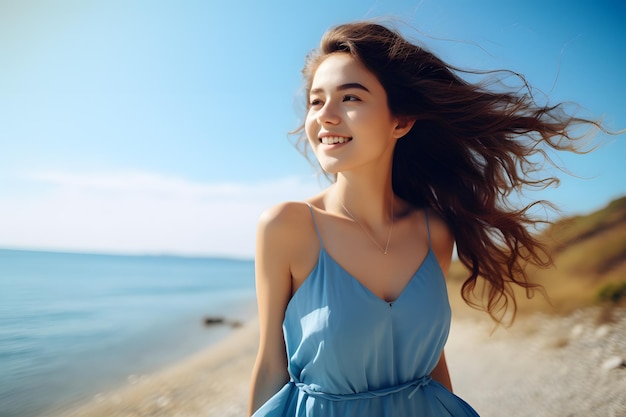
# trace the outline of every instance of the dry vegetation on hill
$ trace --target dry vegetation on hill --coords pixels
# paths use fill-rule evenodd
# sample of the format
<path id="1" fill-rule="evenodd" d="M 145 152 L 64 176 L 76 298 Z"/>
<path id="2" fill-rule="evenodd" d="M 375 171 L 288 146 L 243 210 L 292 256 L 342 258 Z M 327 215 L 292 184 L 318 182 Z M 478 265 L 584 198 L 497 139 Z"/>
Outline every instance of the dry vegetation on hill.
<path id="1" fill-rule="evenodd" d="M 576 309 L 595 305 L 603 301 L 609 304 L 620 298 L 623 305 L 626 296 L 626 196 L 610 203 L 607 207 L 588 215 L 566 218 L 558 221 L 542 233 L 541 237 L 552 253 L 554 266 L 548 269 L 533 269 L 528 272 L 532 281 L 542 285 L 549 297 L 549 301 L 537 291 L 533 299 L 526 301 L 524 291 L 518 291 L 518 301 L 519 314 L 535 312 L 566 314 Z M 449 278 L 449 286 L 451 302 L 456 314 L 472 314 L 469 308 L 465 307 L 459 294 L 462 282 L 467 275 L 466 269 L 456 260 L 451 267 Z"/>

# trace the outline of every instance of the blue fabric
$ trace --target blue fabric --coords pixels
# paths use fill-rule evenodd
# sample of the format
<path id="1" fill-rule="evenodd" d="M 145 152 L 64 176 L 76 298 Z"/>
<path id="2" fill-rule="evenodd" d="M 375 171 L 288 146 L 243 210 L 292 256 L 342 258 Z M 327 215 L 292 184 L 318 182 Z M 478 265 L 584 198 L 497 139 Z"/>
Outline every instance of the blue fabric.
<path id="1" fill-rule="evenodd" d="M 353 277 L 327 253 L 322 244 L 317 265 L 291 299 L 287 307 L 283 324 L 291 380 L 255 413 L 253 417 L 335 417 L 412 417 L 479 416 L 469 405 L 428 376 L 437 364 L 449 333 L 451 315 L 444 277 L 434 254 L 430 248 L 426 257 L 399 297 L 392 304 L 380 299 Z"/>

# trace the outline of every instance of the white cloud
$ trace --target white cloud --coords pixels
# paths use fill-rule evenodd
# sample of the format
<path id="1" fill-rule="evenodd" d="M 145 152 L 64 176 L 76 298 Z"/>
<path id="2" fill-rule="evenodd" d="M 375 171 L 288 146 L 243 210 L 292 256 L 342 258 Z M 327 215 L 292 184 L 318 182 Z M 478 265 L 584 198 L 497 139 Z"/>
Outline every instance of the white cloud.
<path id="1" fill-rule="evenodd" d="M 111 252 L 223 255 L 252 257 L 254 249 L 254 238 L 257 219 L 265 208 L 284 200 L 300 200 L 320 191 L 317 179 L 285 178 L 253 184 L 241 183 L 206 183 L 142 172 L 87 174 L 68 172 L 31 172 L 26 178 L 44 190 L 36 194 L 0 195 L 0 246 L 5 247 Z"/>

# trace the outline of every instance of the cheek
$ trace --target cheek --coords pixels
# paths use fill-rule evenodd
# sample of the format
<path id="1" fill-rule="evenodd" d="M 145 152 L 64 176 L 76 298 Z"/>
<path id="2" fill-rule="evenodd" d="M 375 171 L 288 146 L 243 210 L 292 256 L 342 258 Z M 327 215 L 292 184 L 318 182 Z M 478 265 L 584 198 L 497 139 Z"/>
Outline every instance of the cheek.
<path id="1" fill-rule="evenodd" d="M 307 114 L 305 121 L 304 129 L 307 137 L 310 143 L 313 144 L 317 142 L 317 124 L 314 117 L 311 116 Z"/>

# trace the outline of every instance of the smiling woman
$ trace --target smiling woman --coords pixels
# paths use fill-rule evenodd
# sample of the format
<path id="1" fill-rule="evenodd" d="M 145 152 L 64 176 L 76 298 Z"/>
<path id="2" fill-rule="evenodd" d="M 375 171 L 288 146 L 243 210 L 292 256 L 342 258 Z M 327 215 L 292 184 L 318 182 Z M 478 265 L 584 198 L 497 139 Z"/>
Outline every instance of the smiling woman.
<path id="1" fill-rule="evenodd" d="M 455 417 L 478 416 L 474 409 L 453 393 L 443 348 L 448 337 L 451 314 L 445 282 L 455 242 L 460 259 L 470 271 L 462 290 L 466 302 L 483 307 L 494 319 L 501 320 L 508 307 L 515 311 L 514 285 L 533 290 L 524 269 L 526 263 L 549 266 L 549 255 L 527 228 L 542 222 L 527 213 L 539 201 L 517 209 L 509 198 L 527 188 L 544 188 L 558 180 L 542 172 L 536 160 L 553 151 L 578 151 L 579 144 L 570 132 L 580 124 L 602 129 L 600 123 L 567 115 L 561 105 L 545 107 L 535 103 L 530 86 L 521 91 L 495 91 L 463 80 L 456 70 L 420 46 L 409 43 L 399 33 L 374 23 L 360 22 L 338 26 L 325 33 L 319 48 L 308 57 L 304 72 L 309 101 L 301 139 L 312 150 L 324 171 L 336 181 L 321 193 L 302 202 L 285 202 L 266 211 L 259 222 L 256 249 L 256 277 L 260 324 L 260 345 L 252 381 L 250 413 L 256 416 L 354 416 Z M 475 299 L 473 290 L 477 286 L 486 297 Z"/>

